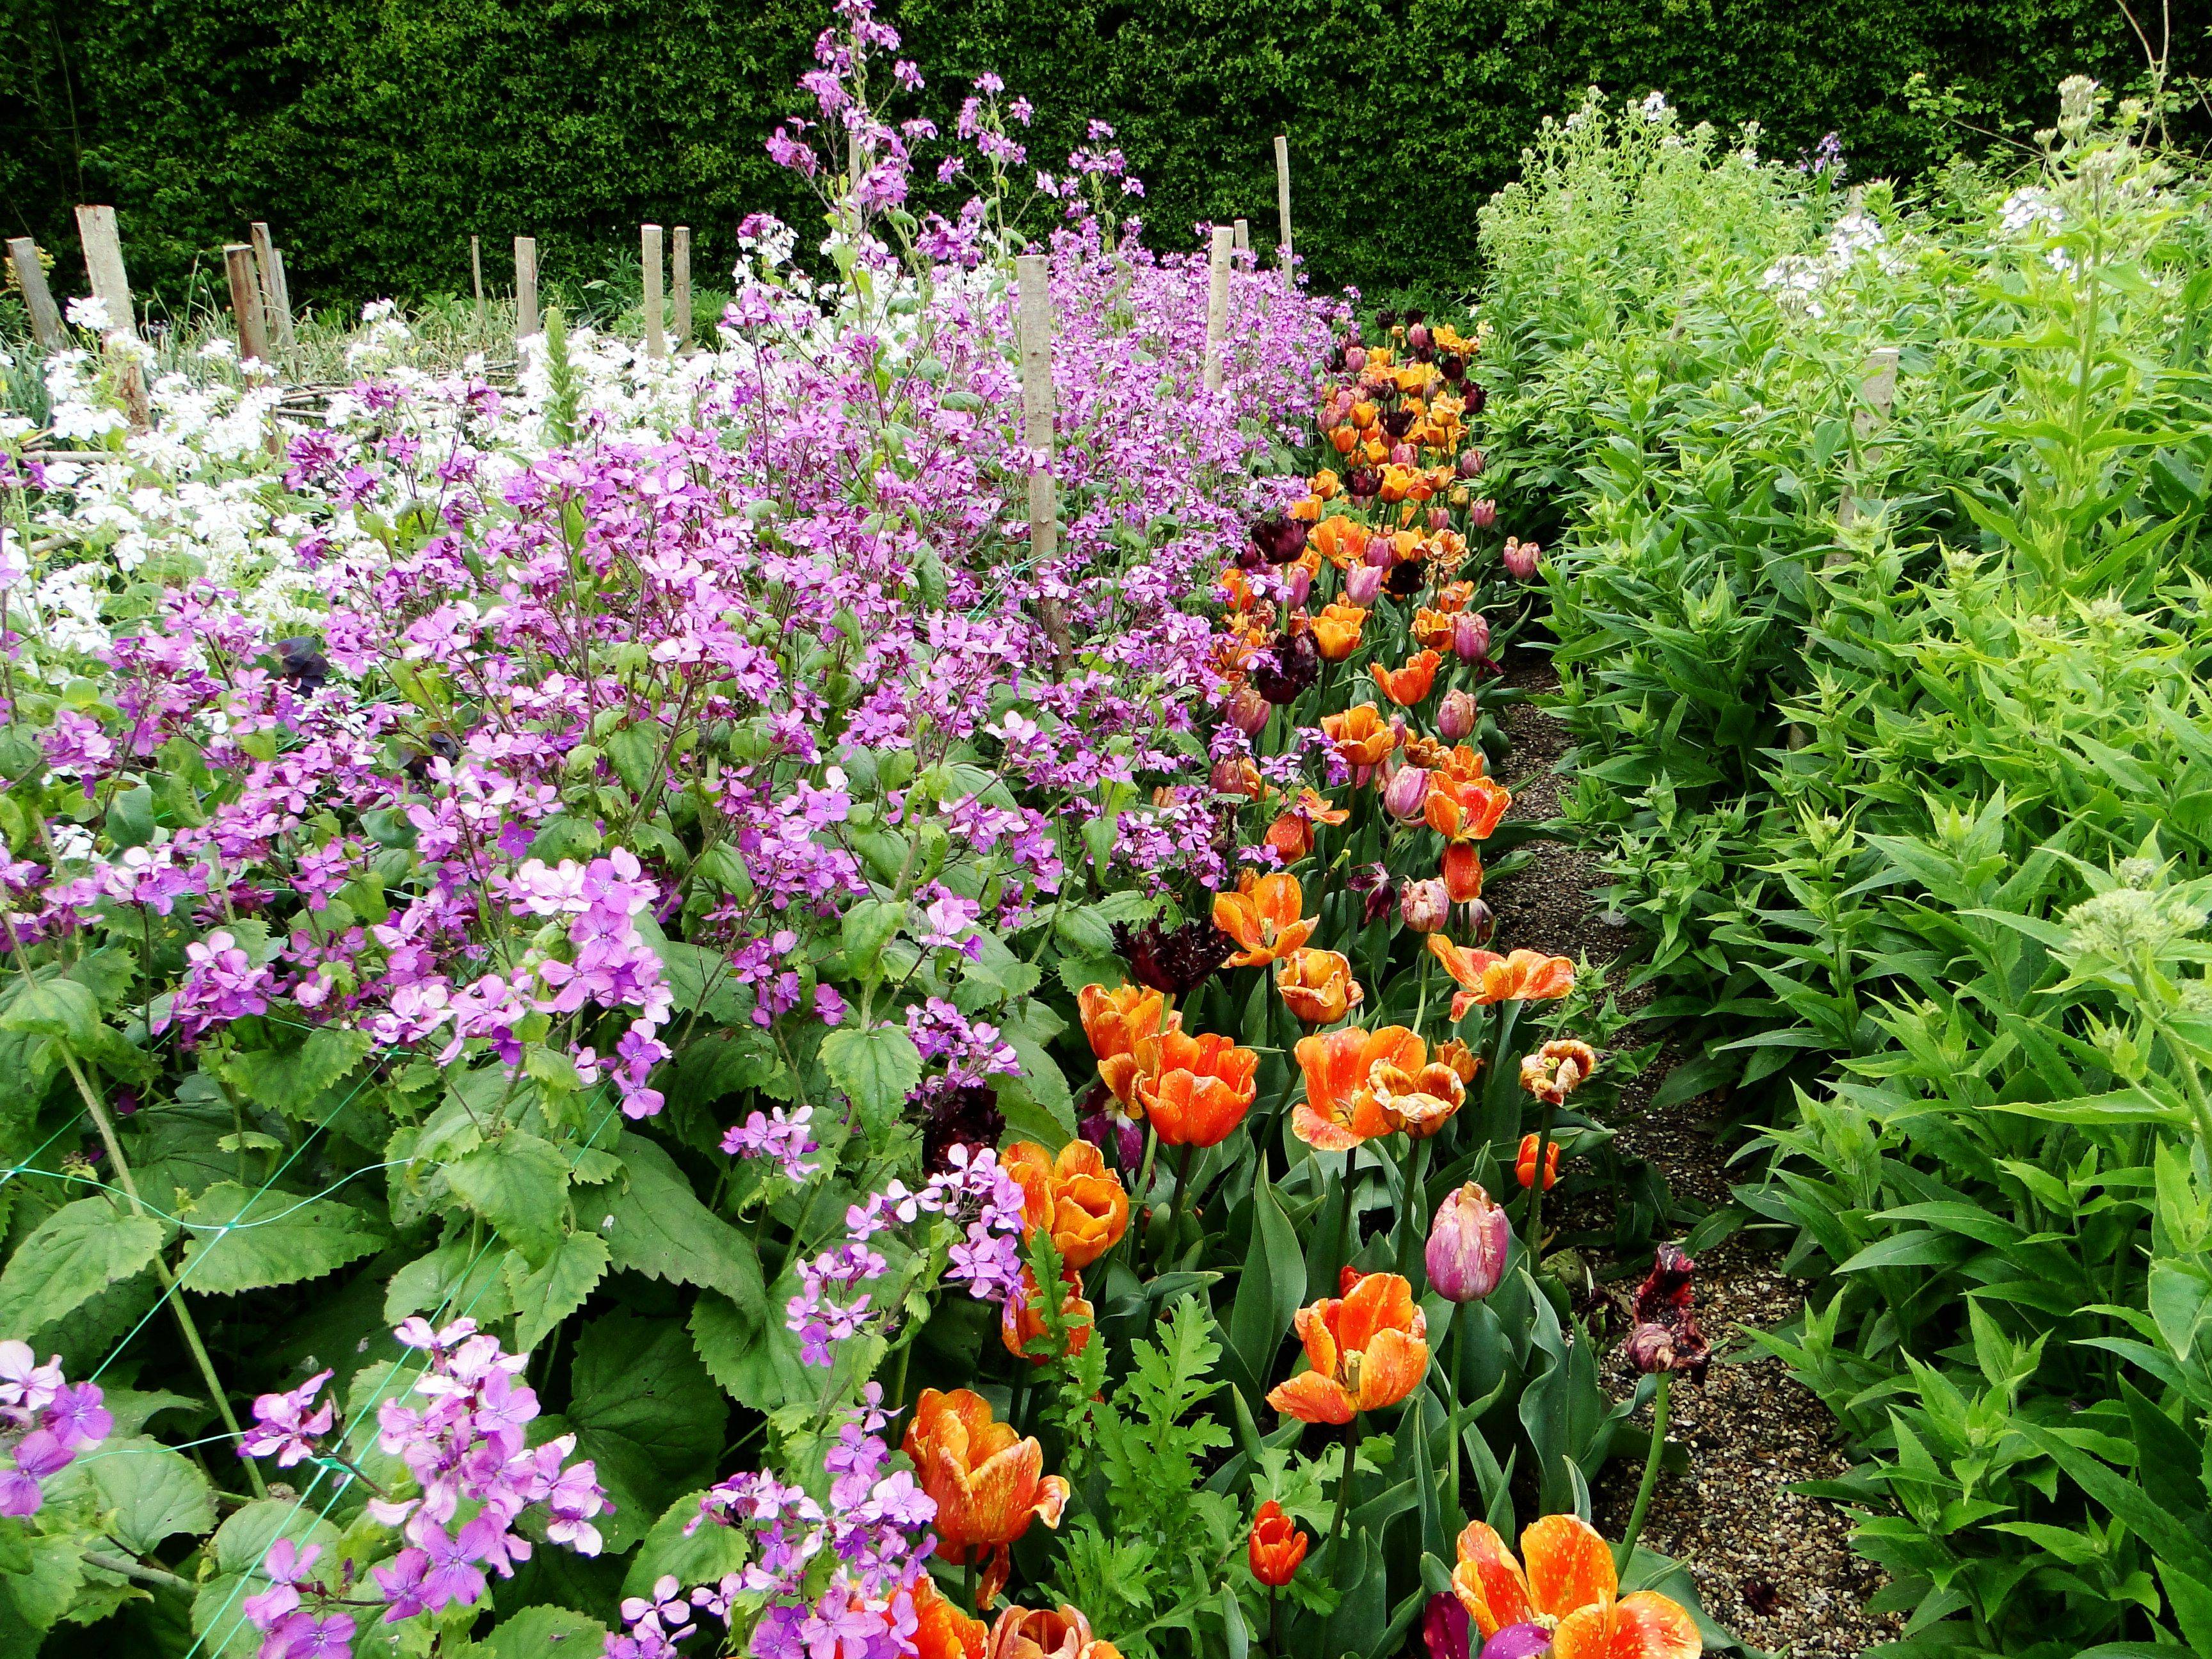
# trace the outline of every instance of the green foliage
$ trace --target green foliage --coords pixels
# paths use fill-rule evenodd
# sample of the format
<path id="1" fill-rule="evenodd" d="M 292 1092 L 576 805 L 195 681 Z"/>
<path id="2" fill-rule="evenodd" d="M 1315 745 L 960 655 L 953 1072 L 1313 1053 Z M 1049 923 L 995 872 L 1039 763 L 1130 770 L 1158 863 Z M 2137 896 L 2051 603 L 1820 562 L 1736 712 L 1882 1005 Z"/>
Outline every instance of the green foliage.
<path id="1" fill-rule="evenodd" d="M 296 0 L 269 9 L 18 0 L 0 19 L 16 96 L 0 112 L 0 186 L 24 231 L 72 261 L 71 203 L 114 202 L 135 280 L 180 309 L 221 287 L 218 246 L 266 218 L 284 246 L 295 295 L 327 308 L 378 295 L 465 292 L 470 234 L 483 235 L 487 282 L 507 289 L 509 237 L 536 235 L 547 281 L 599 312 L 635 303 L 637 222 L 692 224 L 701 276 L 732 267 L 737 222 L 757 210 L 811 224 L 801 185 L 768 160 L 761 143 L 779 118 L 814 111 L 792 88 L 830 11 L 819 0 L 743 7 L 621 3 L 521 9 L 483 1 Z M 1557 5 L 1220 2 L 1206 7 L 910 0 L 885 9 L 929 83 L 930 112 L 945 130 L 973 76 L 993 69 L 1049 113 L 1024 137 L 1036 164 L 1055 167 L 1091 116 L 1109 121 L 1148 188 L 1143 212 L 1162 241 L 1180 243 L 1194 220 L 1246 215 L 1261 248 L 1273 242 L 1273 135 L 1291 138 L 1297 244 L 1324 282 L 1448 295 L 1474 277 L 1474 206 L 1513 173 L 1540 112 L 1565 106 L 1592 83 L 1633 96 L 1659 87 L 1694 119 L 1767 122 L 1769 145 L 1790 158 L 1839 130 L 1863 176 L 1917 174 L 1990 131 L 2019 137 L 2039 120 L 2057 76 L 2081 70 L 2118 84 L 2141 72 L 2141 54 L 2118 9 L 2098 0 L 1947 0 L 1812 10 L 1779 0 L 1728 7 Z M 2177 67 L 2204 69 L 2203 36 L 2182 32 Z"/>

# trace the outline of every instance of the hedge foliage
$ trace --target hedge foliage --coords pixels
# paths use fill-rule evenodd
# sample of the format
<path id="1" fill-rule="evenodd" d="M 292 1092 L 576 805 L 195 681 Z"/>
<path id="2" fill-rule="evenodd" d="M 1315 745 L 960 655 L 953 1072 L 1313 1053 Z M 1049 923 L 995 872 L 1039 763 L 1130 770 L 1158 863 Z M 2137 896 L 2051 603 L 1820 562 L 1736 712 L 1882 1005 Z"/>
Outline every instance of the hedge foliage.
<path id="1" fill-rule="evenodd" d="M 469 232 L 485 236 L 488 280 L 505 283 L 508 237 L 534 233 L 548 276 L 598 276 L 644 218 L 695 226 L 702 272 L 727 265 L 737 221 L 752 210 L 803 212 L 802 198 L 761 150 L 828 10 L 820 0 L 0 0 L 0 43 L 21 95 L 0 100 L 0 194 L 13 234 L 34 234 L 76 275 L 70 204 L 89 198 L 118 205 L 136 283 L 179 301 L 211 251 L 260 217 L 276 227 L 297 296 L 309 303 L 465 289 Z M 1200 218 L 1249 214 L 1263 245 L 1273 240 L 1273 133 L 1292 137 L 1298 239 L 1321 279 L 1377 289 L 1459 289 L 1474 277 L 1476 207 L 1510 176 L 1542 114 L 1572 106 L 1588 83 L 1628 94 L 1658 87 L 1692 119 L 1762 121 L 1769 152 L 1790 155 L 1839 131 L 1859 177 L 1917 173 L 1972 135 L 1908 90 L 1914 75 L 1973 126 L 2017 132 L 2047 122 L 2056 81 L 2077 70 L 2120 86 L 2140 76 L 2143 61 L 2113 0 L 908 0 L 885 7 L 929 79 L 929 112 L 944 119 L 974 74 L 995 69 L 1040 107 L 1032 156 L 1056 165 L 1089 116 L 1110 120 L 1146 186 L 1152 240 L 1171 246 Z M 2208 57 L 2203 38 L 2177 43 L 2176 63 Z"/>

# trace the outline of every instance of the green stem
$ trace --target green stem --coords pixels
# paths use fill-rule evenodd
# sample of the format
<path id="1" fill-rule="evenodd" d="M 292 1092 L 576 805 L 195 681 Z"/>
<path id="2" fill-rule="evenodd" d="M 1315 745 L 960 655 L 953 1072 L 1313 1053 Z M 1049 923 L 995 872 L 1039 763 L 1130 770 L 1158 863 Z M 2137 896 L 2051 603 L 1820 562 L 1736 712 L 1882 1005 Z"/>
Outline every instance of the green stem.
<path id="1" fill-rule="evenodd" d="M 1269 1632 L 1268 1650 L 1273 1659 L 1284 1659 L 1287 1652 L 1284 1634 L 1284 1605 L 1286 1599 L 1279 1589 L 1271 1589 L 1269 1592 Z"/>
<path id="2" fill-rule="evenodd" d="M 1323 1554 L 1333 1583 L 1340 1568 L 1334 1551 L 1346 1525 L 1358 1447 L 1364 1436 L 1364 1413 L 1356 1413 L 1352 1424 L 1349 1425 L 1343 1449 L 1344 1460 L 1338 1492 L 1338 1500 Z M 1324 1653 L 1329 1652 L 1329 1637 L 1334 1625 L 1334 1610 L 1324 1622 L 1321 1650 Z"/>
<path id="3" fill-rule="evenodd" d="M 978 1547 L 969 1546 L 969 1556 L 963 1567 L 963 1610 L 975 1609 L 976 1605 L 976 1564 L 972 1552 Z"/>
<path id="4" fill-rule="evenodd" d="M 1172 1261 L 1179 1238 L 1180 1224 L 1186 1206 L 1190 1179 L 1190 1169 L 1196 1146 L 1186 1141 L 1179 1149 L 1176 1166 L 1176 1184 L 1166 1233 L 1163 1242 L 1157 1267 L 1164 1271 Z"/>
<path id="5" fill-rule="evenodd" d="M 1347 1151 L 1342 1180 L 1343 1206 L 1340 1212 L 1337 1234 L 1334 1264 L 1340 1270 L 1349 1263 L 1353 1237 L 1352 1215 L 1357 1170 L 1361 1147 L 1356 1145 Z"/>
<path id="6" fill-rule="evenodd" d="M 212 1401 L 231 1437 L 242 1443 L 243 1432 L 196 1325 L 165 1260 L 157 1253 L 152 1264 L 188 1348 L 210 1391 Z M 137 1184 L 106 1109 L 73 1052 L 58 1043 L 66 1066 L 94 1122 L 135 1215 L 146 1214 Z M 242 1459 L 248 1479 L 258 1498 L 268 1495 L 258 1465 L 252 1459 Z"/>
<path id="7" fill-rule="evenodd" d="M 1532 1266 L 1541 1261 L 1541 1209 L 1546 1184 L 1547 1153 L 1550 1146 L 1556 1108 L 1547 1102 L 1540 1123 L 1534 1150 L 1535 1157 L 1527 1206 L 1525 1246 Z"/>
<path id="8" fill-rule="evenodd" d="M 1650 1446 L 1637 1495 L 1623 1535 L 1616 1551 L 1616 1571 L 1625 1574 L 1641 1532 L 1659 1474 L 1665 1441 L 1671 1393 L 1672 1372 L 1663 1370 L 1656 1373 Z"/>
<path id="9" fill-rule="evenodd" d="M 1414 1140 L 1409 1134 L 1401 1167 L 1402 1189 L 1401 1213 L 1398 1226 L 1397 1273 L 1411 1280 L 1425 1218 L 1425 1182 L 1429 1146 L 1427 1139 Z"/>
<path id="10" fill-rule="evenodd" d="M 1447 1379 L 1452 1401 L 1449 1413 L 1450 1469 L 1449 1478 L 1447 1513 L 1455 1517 L 1455 1527 L 1463 1524 L 1467 1518 L 1460 1506 L 1465 1404 L 1460 1391 L 1465 1370 L 1465 1349 L 1473 1304 L 1464 1304 L 1455 1310 L 1451 1338 L 1453 1355 Z"/>

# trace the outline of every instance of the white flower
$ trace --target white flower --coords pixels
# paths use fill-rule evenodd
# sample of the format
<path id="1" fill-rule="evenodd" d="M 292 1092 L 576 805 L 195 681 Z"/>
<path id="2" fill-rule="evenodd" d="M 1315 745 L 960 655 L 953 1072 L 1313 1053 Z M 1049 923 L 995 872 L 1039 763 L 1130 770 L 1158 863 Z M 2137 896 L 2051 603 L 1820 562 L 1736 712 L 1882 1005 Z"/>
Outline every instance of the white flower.
<path id="1" fill-rule="evenodd" d="M 1662 120 L 1670 111 L 1663 93 L 1655 90 L 1648 94 L 1638 107 L 1638 112 L 1646 121 L 1656 124 Z"/>
<path id="2" fill-rule="evenodd" d="M 114 326 L 105 301 L 96 296 L 72 297 L 66 304 L 66 319 L 71 325 L 103 334 Z"/>

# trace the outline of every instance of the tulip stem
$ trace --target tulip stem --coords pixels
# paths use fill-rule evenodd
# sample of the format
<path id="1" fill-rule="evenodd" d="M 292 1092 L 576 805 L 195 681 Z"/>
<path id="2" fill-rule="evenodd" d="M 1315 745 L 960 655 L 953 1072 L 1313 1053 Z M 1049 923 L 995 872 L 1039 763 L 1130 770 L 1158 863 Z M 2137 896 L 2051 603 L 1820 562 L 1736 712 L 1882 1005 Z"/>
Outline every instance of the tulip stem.
<path id="1" fill-rule="evenodd" d="M 1662 1458 L 1670 1403 L 1672 1372 L 1662 1370 L 1655 1374 L 1656 1389 L 1650 1444 L 1638 1489 L 1626 1529 L 1616 1551 L 1616 1572 L 1625 1574 L 1633 1554 L 1657 1480 Z"/>
<path id="2" fill-rule="evenodd" d="M 1364 1437 L 1364 1413 L 1357 1413 L 1348 1429 L 1343 1449 L 1343 1467 L 1339 1484 L 1338 1498 L 1325 1552 L 1332 1583 L 1337 1578 L 1341 1566 L 1336 1557 L 1336 1549 L 1346 1522 L 1358 1446 Z M 1334 1621 L 1334 1609 L 1324 1621 L 1321 1651 L 1328 1653 Z"/>
<path id="3" fill-rule="evenodd" d="M 1526 1218 L 1527 1231 L 1525 1243 L 1532 1270 L 1540 1265 L 1541 1259 L 1541 1209 L 1547 1182 L 1547 1152 L 1550 1148 L 1556 1107 L 1547 1101 L 1542 1114 L 1534 1150 L 1534 1156 Z"/>
<path id="4" fill-rule="evenodd" d="M 1175 1190 L 1171 1204 L 1167 1231 L 1157 1266 L 1164 1271 L 1172 1261 L 1179 1237 L 1180 1224 L 1186 1206 L 1195 1144 L 1185 1142 L 1178 1151 Z"/>
<path id="5" fill-rule="evenodd" d="M 1274 1659 L 1284 1659 L 1287 1653 L 1283 1630 L 1283 1612 L 1285 1597 L 1281 1589 L 1278 1587 L 1269 1589 L 1269 1631 L 1268 1650 Z"/>
<path id="6" fill-rule="evenodd" d="M 1455 1310 L 1451 1336 L 1452 1357 L 1447 1379 L 1452 1398 L 1449 1414 L 1450 1463 L 1448 1512 L 1457 1519 L 1455 1525 L 1463 1525 L 1468 1517 L 1460 1508 L 1465 1406 L 1462 1395 L 1466 1361 L 1465 1355 L 1472 1304 L 1462 1304 Z"/>
<path id="7" fill-rule="evenodd" d="M 970 1553 L 963 1567 L 963 1601 L 967 1607 L 973 1608 L 977 1607 L 976 1565 L 972 1552 L 977 1547 L 969 1546 Z"/>
<path id="8" fill-rule="evenodd" d="M 1337 1235 L 1334 1265 L 1340 1271 L 1350 1263 L 1353 1233 L 1352 1217 L 1358 1162 L 1361 1148 L 1357 1143 L 1347 1150 L 1342 1180 L 1343 1208 L 1340 1212 Z"/>
<path id="9" fill-rule="evenodd" d="M 1402 1190 L 1396 1268 L 1401 1276 L 1412 1279 L 1416 1255 L 1415 1245 L 1421 1234 L 1426 1208 L 1424 1191 L 1428 1146 L 1426 1139 L 1416 1140 L 1408 1133 L 1405 1153 L 1401 1164 Z"/>

